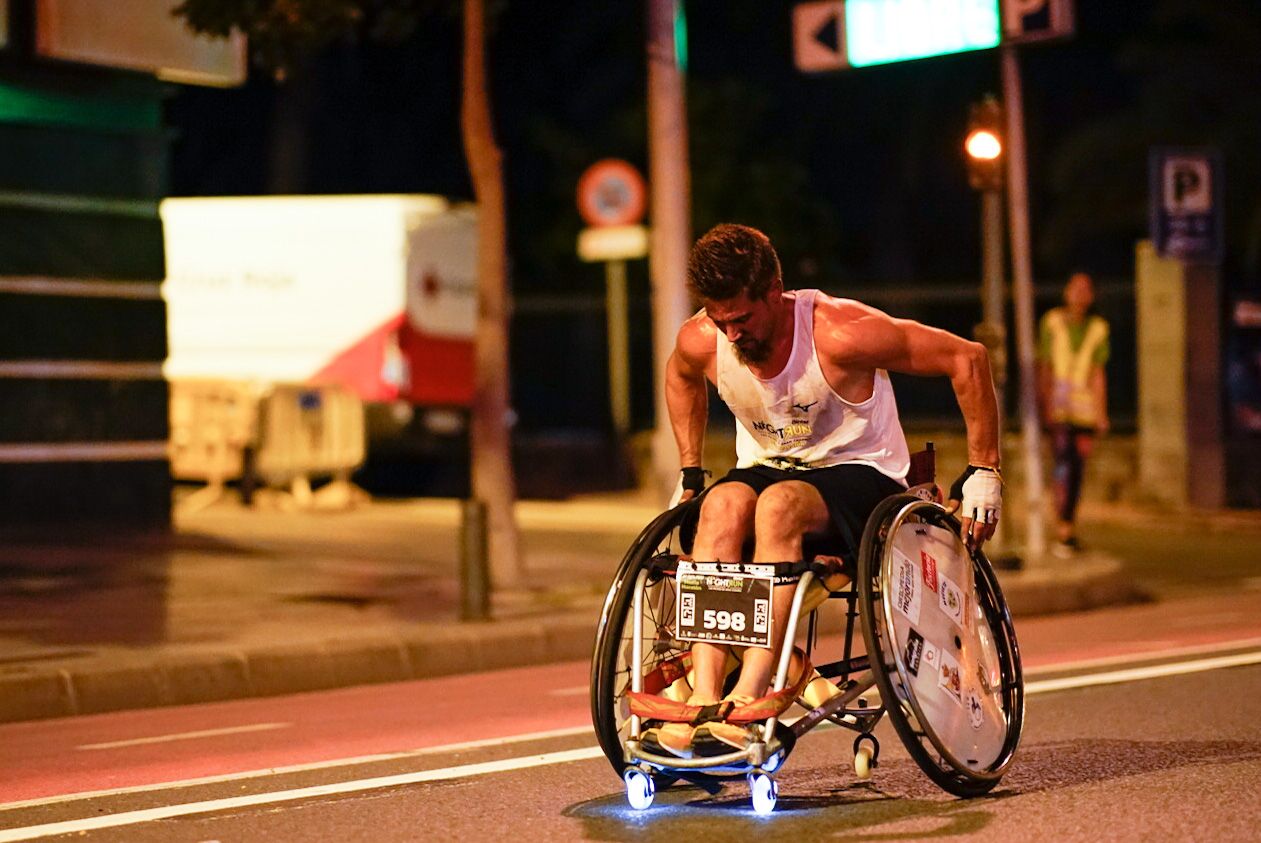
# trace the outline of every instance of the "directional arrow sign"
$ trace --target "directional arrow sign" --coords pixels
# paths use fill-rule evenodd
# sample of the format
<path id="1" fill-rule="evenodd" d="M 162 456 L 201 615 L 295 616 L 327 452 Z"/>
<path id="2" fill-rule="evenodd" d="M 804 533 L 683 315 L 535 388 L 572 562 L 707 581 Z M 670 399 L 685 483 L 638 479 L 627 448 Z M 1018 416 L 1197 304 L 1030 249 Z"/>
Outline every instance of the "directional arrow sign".
<path id="1" fill-rule="evenodd" d="M 1002 7 L 1003 15 L 1004 43 L 1023 43 L 1051 40 L 1071 36 L 1074 31 L 1074 11 L 1073 0 L 1003 0 Z"/>
<path id="2" fill-rule="evenodd" d="M 809 2 L 798 4 L 793 11 L 794 53 L 796 67 L 803 72 L 813 72 L 837 70 L 848 67 L 844 39 L 844 0 L 825 0 L 821 2 Z"/>
<path id="3" fill-rule="evenodd" d="M 1000 42 L 1000 0 L 834 0 L 830 2 L 807 2 L 799 4 L 793 10 L 794 54 L 796 66 L 805 73 L 855 68 L 996 47 Z M 1062 9 L 1071 9 L 1070 0 L 1005 0 L 1013 10 L 1049 9 L 1051 23 L 1063 29 L 1065 20 Z M 1033 17 L 1021 22 L 1036 28 L 1038 11 L 1034 10 Z M 1030 30 L 1022 38 L 1052 37 Z"/>

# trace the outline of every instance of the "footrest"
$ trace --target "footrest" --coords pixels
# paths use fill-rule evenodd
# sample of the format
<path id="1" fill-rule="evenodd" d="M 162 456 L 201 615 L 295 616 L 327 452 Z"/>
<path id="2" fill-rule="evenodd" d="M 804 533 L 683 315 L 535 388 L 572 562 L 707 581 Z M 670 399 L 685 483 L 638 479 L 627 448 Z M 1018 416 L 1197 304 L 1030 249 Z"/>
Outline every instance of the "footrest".
<path id="1" fill-rule="evenodd" d="M 803 652 L 797 649 L 803 665 L 797 680 L 780 691 L 763 696 L 743 705 L 735 705 L 725 700 L 731 707 L 726 709 L 722 703 L 707 706 L 691 705 L 660 696 L 659 692 L 690 669 L 690 653 L 664 663 L 645 678 L 644 685 L 647 690 L 640 692 L 631 691 L 627 693 L 631 713 L 642 718 L 667 722 L 697 723 L 717 719 L 733 723 L 752 723 L 782 714 L 797 699 L 813 674 L 813 668 Z M 707 720 L 696 720 L 703 716 Z"/>

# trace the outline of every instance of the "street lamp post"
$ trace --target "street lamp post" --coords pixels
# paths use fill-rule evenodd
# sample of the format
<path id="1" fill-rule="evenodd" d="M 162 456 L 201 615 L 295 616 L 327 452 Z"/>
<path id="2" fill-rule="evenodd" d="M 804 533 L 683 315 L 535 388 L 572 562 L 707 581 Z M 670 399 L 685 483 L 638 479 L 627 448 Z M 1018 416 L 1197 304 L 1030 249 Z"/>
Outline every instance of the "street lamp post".
<path id="1" fill-rule="evenodd" d="M 1002 199 L 1004 154 L 1001 105 L 991 96 L 972 108 L 968 133 L 964 145 L 968 161 L 969 183 L 981 196 L 982 267 L 982 321 L 975 331 L 975 338 L 988 349 L 998 407 L 1000 456 L 1005 425 L 1005 389 L 1007 377 L 1004 274 L 1003 269 L 1003 214 Z M 1004 547 L 1004 522 L 1000 520 L 991 544 L 996 550 Z"/>
<path id="2" fill-rule="evenodd" d="M 1027 168 L 1025 155 L 1022 87 L 1017 53 L 1015 44 L 1005 44 L 1000 48 L 1006 117 L 1006 135 L 1009 147 L 1007 188 L 1011 219 L 1009 231 L 1013 268 L 1013 296 L 1020 378 L 1020 407 L 1025 477 L 1025 503 L 1027 510 L 1026 556 L 1040 561 L 1046 549 L 1043 519 L 1043 485 L 1041 443 L 1041 424 L 1037 410 L 1033 279 L 1029 226 Z"/>

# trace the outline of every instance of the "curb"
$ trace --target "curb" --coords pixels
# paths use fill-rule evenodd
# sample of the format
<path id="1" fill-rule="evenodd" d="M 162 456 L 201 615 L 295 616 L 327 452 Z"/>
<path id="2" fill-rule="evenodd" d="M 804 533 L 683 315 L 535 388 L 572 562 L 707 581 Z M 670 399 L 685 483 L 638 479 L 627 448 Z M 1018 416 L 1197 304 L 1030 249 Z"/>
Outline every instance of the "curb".
<path id="1" fill-rule="evenodd" d="M 39 666 L 11 665 L 0 670 L 0 723 L 92 714 L 131 709 L 273 696 L 369 684 L 404 681 L 588 659 L 592 651 L 599 610 L 596 605 L 540 617 L 455 624 L 410 626 L 399 632 L 377 632 L 239 649 L 165 648 L 150 656 L 106 649 L 94 658 Z M 1000 582 L 1013 615 L 1021 618 L 1150 600 L 1124 575 L 1120 561 L 1096 556 L 1074 561 L 1072 571 L 1037 568 L 1018 572 L 999 571 Z M 835 611 L 819 630 L 829 633 L 843 629 L 844 613 Z"/>
<path id="2" fill-rule="evenodd" d="M 149 657 L 113 652 L 61 665 L 9 666 L 0 673 L 0 723 L 84 715 L 131 709 L 254 698 L 387 682 L 394 682 L 585 659 L 591 656 L 598 610 L 526 620 L 511 620 L 413 628 L 402 634 L 375 633 L 290 644 L 267 645 L 241 650 L 220 650 L 168 648 Z"/>
<path id="3" fill-rule="evenodd" d="M 1093 553 L 1090 557 L 1073 560 L 1071 571 L 1049 567 L 1038 567 L 1017 572 L 998 571 L 999 582 L 1012 615 L 1018 619 L 1051 614 L 1085 611 L 1106 606 L 1126 605 L 1152 601 L 1151 596 L 1141 590 L 1124 571 L 1122 561 Z"/>

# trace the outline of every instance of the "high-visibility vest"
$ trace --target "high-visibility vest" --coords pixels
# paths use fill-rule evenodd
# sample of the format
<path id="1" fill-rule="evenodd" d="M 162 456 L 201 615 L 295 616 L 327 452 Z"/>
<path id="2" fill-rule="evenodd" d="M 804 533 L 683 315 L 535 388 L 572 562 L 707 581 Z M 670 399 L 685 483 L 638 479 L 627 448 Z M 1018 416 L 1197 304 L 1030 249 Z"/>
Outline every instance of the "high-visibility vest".
<path id="1" fill-rule="evenodd" d="M 1052 421 L 1092 428 L 1097 421 L 1095 401 L 1090 385 L 1090 376 L 1099 347 L 1108 340 L 1109 330 L 1107 321 L 1095 314 L 1088 317 L 1081 343 L 1077 348 L 1073 347 L 1071 332 L 1066 310 L 1057 307 L 1044 316 L 1044 325 L 1050 336 L 1050 359 L 1053 381 L 1049 410 Z"/>

